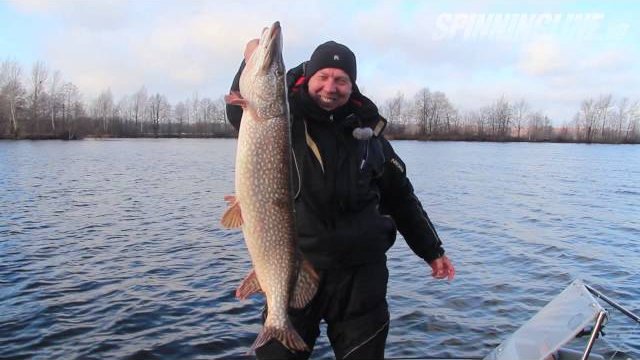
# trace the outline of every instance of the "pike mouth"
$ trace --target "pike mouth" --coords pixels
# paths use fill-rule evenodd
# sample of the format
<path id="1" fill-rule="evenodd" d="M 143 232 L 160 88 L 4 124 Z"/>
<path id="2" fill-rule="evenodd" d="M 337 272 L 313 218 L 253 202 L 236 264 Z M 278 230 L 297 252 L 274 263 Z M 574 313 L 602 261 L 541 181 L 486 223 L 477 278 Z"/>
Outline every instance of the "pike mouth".
<path id="1" fill-rule="evenodd" d="M 265 28 L 260 43 L 263 48 L 265 53 L 261 68 L 264 71 L 268 71 L 271 67 L 274 62 L 278 60 L 281 55 L 282 44 L 281 27 L 279 21 L 277 21 L 268 29 Z"/>
<path id="2" fill-rule="evenodd" d="M 281 27 L 279 21 L 277 21 L 271 26 L 270 30 L 270 34 L 269 38 L 272 42 L 281 32 Z"/>

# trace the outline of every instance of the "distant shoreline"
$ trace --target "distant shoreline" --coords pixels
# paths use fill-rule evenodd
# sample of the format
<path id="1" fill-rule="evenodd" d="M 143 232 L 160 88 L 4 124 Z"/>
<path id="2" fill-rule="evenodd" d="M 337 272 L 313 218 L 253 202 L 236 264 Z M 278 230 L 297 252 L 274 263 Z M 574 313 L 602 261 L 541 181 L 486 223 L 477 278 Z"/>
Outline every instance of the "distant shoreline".
<path id="1" fill-rule="evenodd" d="M 10 140 L 17 141 L 26 140 L 30 141 L 53 140 L 72 141 L 94 139 L 195 139 L 233 139 L 238 137 L 234 134 L 221 136 L 220 135 L 168 134 L 129 136 L 95 135 L 79 136 L 72 134 L 65 133 L 56 135 L 48 134 L 23 136 L 15 138 L 15 137 L 0 136 L 0 140 Z M 423 141 L 438 142 L 476 142 L 499 143 L 535 143 L 600 144 L 623 145 L 638 145 L 638 142 L 619 142 L 593 141 L 589 142 L 570 139 L 541 139 L 543 140 L 531 139 L 533 140 L 514 138 L 495 139 L 488 137 L 448 137 L 444 136 L 438 137 L 410 136 L 394 135 L 384 136 L 389 140 Z"/>

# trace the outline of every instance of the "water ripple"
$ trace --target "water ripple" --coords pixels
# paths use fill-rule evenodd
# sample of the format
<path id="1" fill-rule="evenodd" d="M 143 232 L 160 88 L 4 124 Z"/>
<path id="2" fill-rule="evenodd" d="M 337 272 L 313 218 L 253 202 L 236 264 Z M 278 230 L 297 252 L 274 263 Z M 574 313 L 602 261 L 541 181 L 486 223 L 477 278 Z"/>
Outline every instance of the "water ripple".
<path id="1" fill-rule="evenodd" d="M 117 140 L 70 142 L 0 142 L 0 314 L 0 358 L 21 359 L 173 359 L 248 358 L 245 353 L 259 331 L 263 300 L 259 297 L 238 302 L 233 293 L 251 267 L 240 231 L 219 228 L 219 219 L 226 206 L 221 197 L 232 191 L 235 140 Z M 390 271 L 389 296 L 391 327 L 386 355 L 390 357 L 442 356 L 482 357 L 573 280 L 579 276 L 635 311 L 640 310 L 640 255 L 636 250 L 640 232 L 640 149 L 632 147 L 537 144 L 491 144 L 394 142 L 395 150 L 403 157 L 417 193 L 435 223 L 459 274 L 453 283 L 431 280 L 429 266 L 413 255 L 401 236 L 388 254 Z M 623 336 L 608 335 L 609 342 L 640 358 L 640 333 L 619 331 Z M 334 357 L 325 336 L 318 340 L 314 358 Z M 625 329 L 619 316 L 610 319 L 614 330 Z"/>

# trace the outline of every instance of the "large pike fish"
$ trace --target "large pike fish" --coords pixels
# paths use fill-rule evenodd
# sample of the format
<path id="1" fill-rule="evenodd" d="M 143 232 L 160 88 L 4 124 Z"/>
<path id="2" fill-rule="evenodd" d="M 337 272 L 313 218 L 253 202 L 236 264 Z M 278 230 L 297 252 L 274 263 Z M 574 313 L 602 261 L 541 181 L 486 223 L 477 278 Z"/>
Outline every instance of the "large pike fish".
<path id="1" fill-rule="evenodd" d="M 277 21 L 270 27 L 263 30 L 258 46 L 246 61 L 246 65 L 240 77 L 240 92 L 227 95 L 224 99 L 230 104 L 242 106 L 243 113 L 240 125 L 236 157 L 235 181 L 236 195 L 224 197 L 229 206 L 222 219 L 222 224 L 227 227 L 242 227 L 245 240 L 254 268 L 244 280 L 236 292 L 237 297 L 243 299 L 254 293 L 263 292 L 267 302 L 267 315 L 262 329 L 252 347 L 252 351 L 275 338 L 290 350 L 309 351 L 308 347 L 293 327 L 287 315 L 288 306 L 302 309 L 313 297 L 317 289 L 318 278 L 311 265 L 303 260 L 297 248 L 290 177 L 291 173 L 291 152 L 289 118 L 285 78 L 286 73 L 282 55 L 282 37 L 280 25 Z"/>

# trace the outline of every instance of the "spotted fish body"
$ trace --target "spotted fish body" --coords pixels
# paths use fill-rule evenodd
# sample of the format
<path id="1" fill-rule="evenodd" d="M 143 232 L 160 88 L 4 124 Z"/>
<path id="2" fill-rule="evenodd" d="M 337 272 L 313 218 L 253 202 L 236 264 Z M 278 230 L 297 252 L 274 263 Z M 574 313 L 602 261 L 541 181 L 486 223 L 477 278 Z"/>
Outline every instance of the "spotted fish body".
<path id="1" fill-rule="evenodd" d="M 238 139 L 235 180 L 236 194 L 225 199 L 231 204 L 221 222 L 229 227 L 241 226 L 254 269 L 238 288 L 236 295 L 242 299 L 253 293 L 263 292 L 266 297 L 268 311 L 264 326 L 252 347 L 254 349 L 275 338 L 291 350 L 308 350 L 307 346 L 292 326 L 287 315 L 288 306 L 302 307 L 312 298 L 316 291 L 317 278 L 311 266 L 304 262 L 297 250 L 292 196 L 290 183 L 291 161 L 290 131 L 285 79 L 285 69 L 282 57 L 282 38 L 280 26 L 278 22 L 263 31 L 259 45 L 248 60 L 240 78 L 240 94 L 233 93 L 225 98 L 228 103 L 242 106 L 243 110 Z"/>

